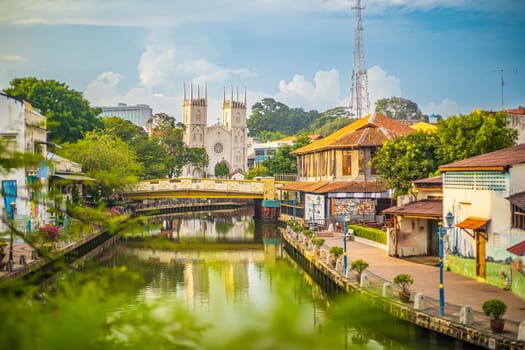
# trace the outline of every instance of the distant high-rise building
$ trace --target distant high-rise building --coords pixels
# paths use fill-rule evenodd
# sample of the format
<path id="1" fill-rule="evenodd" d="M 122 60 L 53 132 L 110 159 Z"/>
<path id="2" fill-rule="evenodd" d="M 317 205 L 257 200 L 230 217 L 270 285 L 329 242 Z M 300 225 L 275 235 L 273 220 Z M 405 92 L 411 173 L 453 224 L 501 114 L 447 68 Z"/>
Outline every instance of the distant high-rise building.
<path id="1" fill-rule="evenodd" d="M 152 110 L 149 105 L 143 104 L 139 104 L 135 106 L 129 106 L 124 103 L 119 103 L 118 106 L 102 106 L 96 107 L 102 109 L 102 112 L 97 116 L 102 117 L 110 117 L 115 116 L 130 121 L 135 124 L 139 126 L 144 127 L 147 121 L 151 118 L 152 114 Z"/>

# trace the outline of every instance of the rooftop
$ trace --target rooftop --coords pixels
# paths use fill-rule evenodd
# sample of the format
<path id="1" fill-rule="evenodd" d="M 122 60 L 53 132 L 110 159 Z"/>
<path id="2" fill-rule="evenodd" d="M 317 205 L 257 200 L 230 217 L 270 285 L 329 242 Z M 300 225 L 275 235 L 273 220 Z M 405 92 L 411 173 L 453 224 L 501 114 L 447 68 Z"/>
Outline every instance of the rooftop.
<path id="1" fill-rule="evenodd" d="M 501 169 L 497 169 L 503 171 L 505 167 L 511 166 L 516 164 L 525 163 L 525 143 L 517 146 L 511 147 L 488 153 L 476 156 L 459 161 L 440 166 L 439 168 L 442 172 L 451 171 L 465 171 L 474 168 L 477 170 L 494 170 L 494 168 L 503 168 Z"/>
<path id="2" fill-rule="evenodd" d="M 393 214 L 405 216 L 415 216 L 434 217 L 438 218 L 442 216 L 443 210 L 442 200 L 422 200 L 418 201 L 412 202 L 402 206 L 397 207 L 391 207 L 382 211 L 385 214 Z"/>
<path id="3" fill-rule="evenodd" d="M 361 146 L 382 146 L 385 141 L 390 139 L 408 134 L 414 132 L 414 129 L 397 120 L 392 119 L 384 115 L 374 112 L 338 130 L 322 139 L 313 142 L 293 152 L 294 155 L 305 154 L 322 150 L 340 148 L 347 148 Z"/>

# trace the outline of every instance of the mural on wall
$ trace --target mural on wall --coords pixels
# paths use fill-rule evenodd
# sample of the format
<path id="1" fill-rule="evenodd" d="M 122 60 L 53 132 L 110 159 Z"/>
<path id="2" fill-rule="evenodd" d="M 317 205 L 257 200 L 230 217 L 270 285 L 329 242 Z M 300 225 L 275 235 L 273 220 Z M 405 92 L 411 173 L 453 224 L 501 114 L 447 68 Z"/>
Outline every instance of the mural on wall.
<path id="1" fill-rule="evenodd" d="M 371 199 L 334 199 L 334 214 L 337 216 L 347 215 L 354 216 L 375 215 L 376 212 L 377 200 Z"/>
<path id="2" fill-rule="evenodd" d="M 485 279 L 487 283 L 505 289 L 510 290 L 520 297 L 525 298 L 525 270 L 524 257 L 516 257 L 504 248 L 511 246 L 510 239 L 511 235 L 493 232 L 488 235 L 488 241 L 486 242 L 485 273 Z M 476 273 L 476 241 L 467 233 L 457 228 L 447 230 L 445 249 L 447 256 L 447 267 L 453 272 L 472 278 L 477 278 Z"/>

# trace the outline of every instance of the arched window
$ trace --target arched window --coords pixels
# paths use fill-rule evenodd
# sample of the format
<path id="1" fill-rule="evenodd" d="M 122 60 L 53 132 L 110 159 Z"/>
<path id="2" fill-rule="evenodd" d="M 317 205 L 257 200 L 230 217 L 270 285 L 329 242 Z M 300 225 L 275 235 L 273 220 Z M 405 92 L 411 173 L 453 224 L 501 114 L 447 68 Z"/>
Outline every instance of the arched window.
<path id="1" fill-rule="evenodd" d="M 198 110 L 196 112 L 196 118 L 197 122 L 200 122 L 201 120 L 201 112 L 202 111 Z"/>

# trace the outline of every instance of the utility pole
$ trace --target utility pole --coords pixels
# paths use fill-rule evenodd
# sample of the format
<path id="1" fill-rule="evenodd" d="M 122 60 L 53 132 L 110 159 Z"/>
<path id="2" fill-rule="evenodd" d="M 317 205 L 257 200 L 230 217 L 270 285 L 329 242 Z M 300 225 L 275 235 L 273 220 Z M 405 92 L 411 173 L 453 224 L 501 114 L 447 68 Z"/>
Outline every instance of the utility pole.
<path id="1" fill-rule="evenodd" d="M 361 0 L 355 0 L 355 7 L 352 8 L 356 11 L 355 33 L 355 37 L 354 60 L 352 74 L 352 83 L 351 98 L 349 106 L 351 111 L 358 119 L 362 117 L 364 113 L 368 112 L 370 105 L 368 90 L 368 85 L 367 72 L 364 61 L 364 52 L 362 38 L 363 27 L 362 25 L 361 10 L 365 9 L 361 5 Z"/>
<path id="2" fill-rule="evenodd" d="M 507 71 L 514 72 L 516 75 L 518 71 L 517 69 L 500 69 L 498 70 L 494 70 L 490 72 L 500 72 L 500 76 L 501 92 L 501 111 L 505 110 L 504 105 L 504 80 L 503 75 L 504 71 Z"/>

